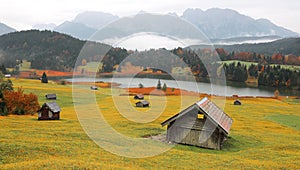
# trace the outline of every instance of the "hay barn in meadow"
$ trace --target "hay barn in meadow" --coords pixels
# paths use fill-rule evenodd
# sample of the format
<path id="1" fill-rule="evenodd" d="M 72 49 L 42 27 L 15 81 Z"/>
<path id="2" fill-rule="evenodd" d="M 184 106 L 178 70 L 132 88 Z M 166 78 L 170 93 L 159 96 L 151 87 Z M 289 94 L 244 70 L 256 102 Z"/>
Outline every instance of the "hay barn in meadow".
<path id="1" fill-rule="evenodd" d="M 93 90 L 98 90 L 98 87 L 96 86 L 91 86 L 90 89 Z"/>
<path id="2" fill-rule="evenodd" d="M 143 100 L 144 99 L 144 95 L 142 94 L 136 94 L 134 97 L 134 99 L 139 100 Z"/>
<path id="3" fill-rule="evenodd" d="M 136 107 L 149 107 L 150 103 L 148 101 L 144 100 L 134 103 L 136 104 Z"/>
<path id="4" fill-rule="evenodd" d="M 234 103 L 234 105 L 241 105 L 242 104 L 240 100 L 235 100 Z"/>
<path id="5" fill-rule="evenodd" d="M 46 94 L 45 96 L 47 100 L 56 100 L 57 98 L 56 94 Z"/>
<path id="6" fill-rule="evenodd" d="M 38 110 L 38 120 L 59 120 L 60 118 L 60 113 L 61 109 L 60 108 L 56 102 L 47 102 L 42 105 L 41 109 Z"/>
<path id="7" fill-rule="evenodd" d="M 162 127 L 167 125 L 167 135 L 166 137 L 168 142 L 171 142 L 184 144 L 197 146 L 207 148 L 220 150 L 222 148 L 222 144 L 225 140 L 229 133 L 230 128 L 233 122 L 233 120 L 217 106 L 211 101 L 207 97 L 190 106 L 184 110 L 161 123 Z"/>

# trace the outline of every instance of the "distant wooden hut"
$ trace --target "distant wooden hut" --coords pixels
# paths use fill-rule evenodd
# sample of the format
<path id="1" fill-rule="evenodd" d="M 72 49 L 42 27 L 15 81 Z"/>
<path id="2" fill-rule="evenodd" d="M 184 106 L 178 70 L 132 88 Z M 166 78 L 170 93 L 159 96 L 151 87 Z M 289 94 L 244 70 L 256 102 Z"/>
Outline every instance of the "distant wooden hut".
<path id="1" fill-rule="evenodd" d="M 235 94 L 231 96 L 234 98 L 235 99 L 239 98 L 238 97 L 238 95 Z"/>
<path id="2" fill-rule="evenodd" d="M 242 104 L 240 100 L 235 100 L 234 103 L 234 105 L 241 105 Z"/>
<path id="3" fill-rule="evenodd" d="M 93 90 L 98 90 L 98 87 L 96 86 L 91 86 L 90 89 Z"/>
<path id="4" fill-rule="evenodd" d="M 11 74 L 5 74 L 4 77 L 7 78 L 11 78 Z"/>
<path id="5" fill-rule="evenodd" d="M 60 113 L 61 109 L 60 108 L 56 102 L 47 102 L 42 105 L 41 109 L 38 110 L 38 120 L 59 120 L 60 118 Z"/>
<path id="6" fill-rule="evenodd" d="M 139 100 L 143 100 L 144 99 L 144 95 L 142 94 L 136 94 L 134 97 L 134 99 Z"/>
<path id="7" fill-rule="evenodd" d="M 220 150 L 222 148 L 222 144 L 225 140 L 229 133 L 230 128 L 233 122 L 231 118 L 212 102 L 206 97 L 201 100 L 185 109 L 172 117 L 161 123 L 162 127 L 167 125 L 167 141 L 171 142 L 184 144 L 197 146 L 207 148 Z"/>
<path id="8" fill-rule="evenodd" d="M 148 101 L 144 100 L 134 103 L 136 104 L 136 107 L 149 107 L 150 103 Z"/>
<path id="9" fill-rule="evenodd" d="M 56 94 L 46 94 L 45 96 L 47 100 L 56 100 L 57 98 Z"/>

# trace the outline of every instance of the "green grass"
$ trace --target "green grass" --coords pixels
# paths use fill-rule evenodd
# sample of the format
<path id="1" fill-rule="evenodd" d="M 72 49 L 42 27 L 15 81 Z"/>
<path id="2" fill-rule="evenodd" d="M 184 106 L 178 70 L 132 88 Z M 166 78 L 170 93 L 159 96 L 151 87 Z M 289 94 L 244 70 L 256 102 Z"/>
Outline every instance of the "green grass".
<path id="1" fill-rule="evenodd" d="M 285 102 L 289 104 L 300 104 L 300 99 L 298 98 L 287 98 L 283 100 Z"/>
<path id="2" fill-rule="evenodd" d="M 221 61 L 218 63 L 223 63 L 230 64 L 235 62 L 237 64 L 239 62 L 242 64 L 247 66 L 248 69 L 251 64 L 257 65 L 259 63 L 254 62 L 250 62 L 235 60 L 230 60 L 228 61 Z M 300 70 L 300 66 L 286 65 L 280 65 L 280 67 L 286 69 L 294 71 L 298 71 Z M 276 66 L 279 64 L 271 64 L 271 66 Z"/>
<path id="3" fill-rule="evenodd" d="M 144 158 L 128 158 L 113 154 L 100 147 L 91 140 L 82 128 L 77 118 L 72 99 L 72 91 L 70 85 L 58 85 L 54 83 L 43 84 L 36 80 L 13 79 L 14 86 L 22 86 L 26 92 L 32 92 L 38 95 L 41 104 L 46 101 L 43 94 L 50 93 L 56 93 L 58 97 L 58 102 L 62 110 L 60 121 L 37 121 L 37 115 L 29 116 L 18 116 L 12 115 L 0 118 L 0 169 L 300 169 L 299 161 L 300 151 L 299 111 L 300 104 L 291 104 L 275 99 L 251 98 L 240 98 L 243 104 L 239 106 L 232 105 L 234 99 L 227 99 L 225 105 L 225 112 L 231 116 L 234 121 L 228 140 L 224 143 L 223 150 L 219 151 L 184 145 L 176 145 L 168 151 L 155 156 Z M 115 95 L 113 99 L 109 94 L 111 89 L 102 89 L 95 92 L 90 90 L 88 86 L 82 86 L 82 92 L 89 94 L 96 94 L 97 105 L 106 121 L 118 132 L 130 138 L 141 138 L 146 135 L 152 135 L 165 132 L 167 127 L 161 127 L 160 123 L 180 111 L 182 99 L 185 107 L 189 105 L 188 101 L 191 97 L 186 96 L 182 98 L 175 96 L 162 97 L 158 96 L 145 96 L 152 104 L 149 109 L 135 109 L 133 97 Z M 142 119 L 144 114 L 155 114 L 165 100 L 167 101 L 163 110 L 153 121 L 142 123 L 129 120 L 122 114 L 140 114 Z M 88 111 L 95 109 L 90 107 L 92 100 L 82 97 L 86 102 L 79 106 Z M 115 106 L 114 100 L 119 101 L 126 101 L 130 104 L 117 103 L 122 109 L 121 113 Z M 112 142 L 117 146 L 124 141 L 120 140 Z M 139 148 L 143 150 L 149 148 Z"/>
<path id="4" fill-rule="evenodd" d="M 256 65 L 258 64 L 254 62 L 250 62 L 235 60 L 230 60 L 228 61 L 222 61 L 218 62 L 221 63 L 225 64 L 225 63 L 229 65 L 230 64 L 235 62 L 237 64 L 239 61 L 242 65 L 246 65 L 247 67 L 247 68 L 252 64 Z"/>
<path id="5" fill-rule="evenodd" d="M 96 62 L 89 62 L 84 66 L 79 66 L 78 69 L 80 72 L 83 68 L 85 71 L 92 72 L 96 72 L 99 70 L 97 69 L 102 67 L 102 63 Z"/>
<path id="6" fill-rule="evenodd" d="M 281 115 L 277 114 L 279 115 L 273 115 L 268 117 L 268 119 L 269 119 L 282 125 L 288 127 L 292 128 L 296 130 L 300 131 L 300 116 L 294 115 Z"/>
<path id="7" fill-rule="evenodd" d="M 26 60 L 22 60 L 22 63 L 20 65 L 20 71 L 26 71 L 30 70 L 31 64 L 31 62 L 29 62 Z"/>

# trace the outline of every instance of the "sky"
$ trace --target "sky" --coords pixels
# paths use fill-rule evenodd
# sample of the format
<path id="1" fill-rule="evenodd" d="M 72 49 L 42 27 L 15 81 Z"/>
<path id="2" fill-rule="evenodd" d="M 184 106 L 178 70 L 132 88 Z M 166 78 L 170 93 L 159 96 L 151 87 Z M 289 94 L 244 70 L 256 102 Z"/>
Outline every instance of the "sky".
<path id="1" fill-rule="evenodd" d="M 199 8 L 203 10 L 211 8 L 227 8 L 235 10 L 242 14 L 249 16 L 255 19 L 264 18 L 268 19 L 277 25 L 282 26 L 295 32 L 300 33 L 300 0 L 247 0 L 249 1 L 243 0 L 0 0 L 0 22 L 8 25 L 18 30 L 22 30 L 31 29 L 33 25 L 53 23 L 58 25 L 68 20 L 69 21 L 73 20 L 77 14 L 86 11 L 98 11 L 110 13 L 121 17 L 134 15 L 141 11 L 145 11 L 151 13 L 165 14 L 171 12 L 175 12 L 180 16 L 188 8 Z"/>

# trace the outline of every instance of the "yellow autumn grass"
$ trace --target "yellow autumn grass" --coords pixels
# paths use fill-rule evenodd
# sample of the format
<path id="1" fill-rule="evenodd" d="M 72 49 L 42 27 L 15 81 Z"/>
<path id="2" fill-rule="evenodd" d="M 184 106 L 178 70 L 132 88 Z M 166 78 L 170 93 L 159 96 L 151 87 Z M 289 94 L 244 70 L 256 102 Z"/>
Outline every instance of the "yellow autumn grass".
<path id="1" fill-rule="evenodd" d="M 22 87 L 27 92 L 32 92 L 38 95 L 40 103 L 46 102 L 44 95 L 48 93 L 56 93 L 58 97 L 57 101 L 61 108 L 61 121 L 37 121 L 37 115 L 29 116 L 18 116 L 12 115 L 5 117 L 0 117 L 0 169 L 300 169 L 299 161 L 300 153 L 300 132 L 299 128 L 300 102 L 292 105 L 282 100 L 262 98 L 241 98 L 242 106 L 233 106 L 233 99 L 227 99 L 224 109 L 234 120 L 230 135 L 221 151 L 211 150 L 191 146 L 177 145 L 168 151 L 153 157 L 133 159 L 115 155 L 101 148 L 88 137 L 80 125 L 73 105 L 71 85 L 60 85 L 53 83 L 43 84 L 38 80 L 13 79 L 14 87 Z M 144 136 L 166 132 L 166 127 L 161 127 L 160 123 L 178 112 L 183 108 L 193 103 L 188 103 L 190 96 L 181 97 L 177 96 L 145 96 L 150 102 L 150 108 L 135 108 L 132 96 L 110 96 L 110 89 L 101 89 L 96 92 L 90 90 L 88 85 L 86 89 L 82 88 L 82 93 L 96 93 L 97 106 L 101 111 L 102 115 L 115 130 L 131 138 L 140 138 Z M 129 120 L 125 117 L 131 114 L 159 114 L 154 116 L 154 120 L 146 123 L 141 123 Z M 86 110 L 90 109 L 87 103 Z M 125 101 L 124 103 L 117 101 Z"/>

